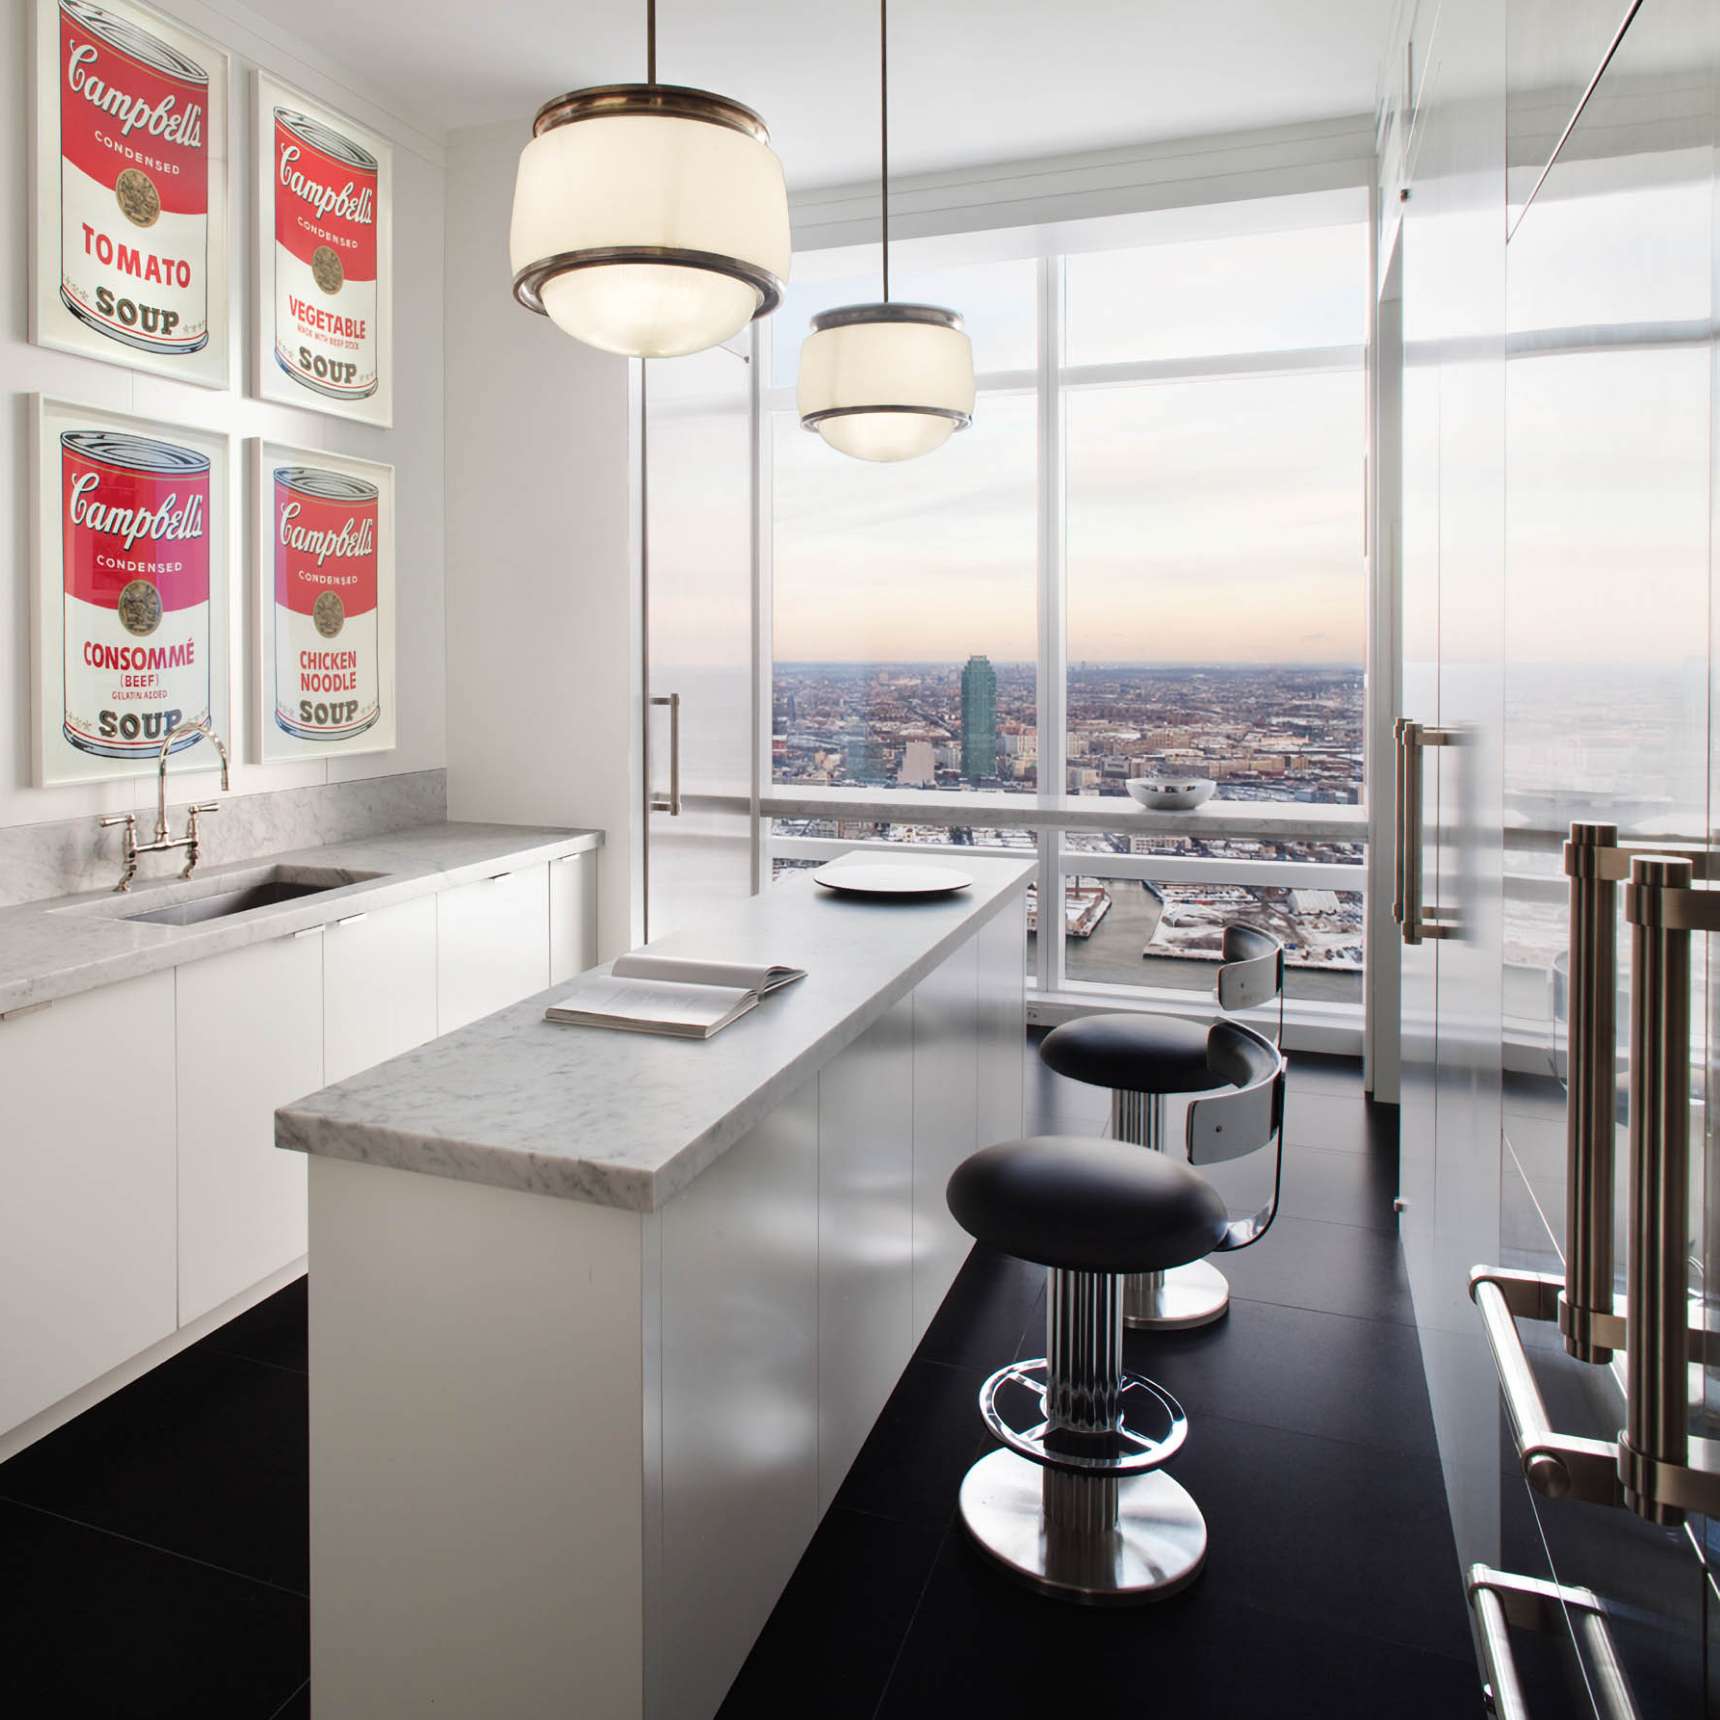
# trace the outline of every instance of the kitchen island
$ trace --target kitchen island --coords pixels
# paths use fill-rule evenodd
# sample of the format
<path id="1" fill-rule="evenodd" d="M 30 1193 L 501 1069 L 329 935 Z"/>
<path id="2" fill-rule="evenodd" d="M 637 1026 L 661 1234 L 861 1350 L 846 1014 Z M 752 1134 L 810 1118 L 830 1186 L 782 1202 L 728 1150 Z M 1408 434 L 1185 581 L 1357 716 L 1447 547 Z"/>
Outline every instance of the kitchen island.
<path id="1" fill-rule="evenodd" d="M 834 897 L 797 875 L 651 946 L 666 953 L 801 966 L 809 973 L 708 1042 L 556 1026 L 542 1020 L 552 990 L 277 1112 L 277 1144 L 310 1155 L 311 1585 L 314 1703 L 318 1720 L 459 1715 L 697 1720 L 712 1715 L 969 1249 L 943 1202 L 948 1174 L 975 1146 L 1021 1132 L 1025 894 L 1032 863 L 960 855 L 974 885 L 954 897 L 894 902 Z"/>

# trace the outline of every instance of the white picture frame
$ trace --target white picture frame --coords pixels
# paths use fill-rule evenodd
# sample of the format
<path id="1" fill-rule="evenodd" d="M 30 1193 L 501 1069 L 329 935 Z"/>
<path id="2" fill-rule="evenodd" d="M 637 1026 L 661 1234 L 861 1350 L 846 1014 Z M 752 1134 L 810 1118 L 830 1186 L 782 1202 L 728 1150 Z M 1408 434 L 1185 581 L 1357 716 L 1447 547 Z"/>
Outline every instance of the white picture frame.
<path id="1" fill-rule="evenodd" d="M 256 296 L 253 317 L 253 389 L 259 399 L 387 428 L 393 425 L 393 243 L 394 157 L 391 145 L 373 130 L 259 70 L 253 77 Z M 374 247 L 373 285 L 363 279 L 366 227 Z M 303 257 L 278 237 L 281 232 L 302 235 Z M 325 197 L 333 200 L 319 212 L 314 203 Z"/>
<path id="2" fill-rule="evenodd" d="M 139 417 L 38 394 L 30 397 L 32 752 L 37 787 L 152 777 L 169 723 L 206 715 L 225 740 L 232 736 L 235 610 L 233 583 L 239 548 L 234 442 L 229 433 Z M 168 469 L 141 472 L 125 463 L 137 440 L 181 455 Z M 194 741 L 172 755 L 175 773 L 219 768 L 216 750 Z M 182 545 L 200 543 L 208 565 L 202 615 L 195 614 L 195 559 Z M 199 493 L 206 501 L 201 531 L 187 535 L 187 507 Z M 112 568 L 121 557 L 133 576 L 119 586 Z M 128 593 L 144 599 L 138 620 L 129 619 Z M 103 509 L 132 509 L 131 522 Z"/>
<path id="3" fill-rule="evenodd" d="M 232 60 L 210 39 L 133 0 L 28 0 L 31 19 L 30 338 L 35 344 L 214 389 L 231 386 L 229 111 Z M 199 168 L 207 189 L 201 217 L 194 209 Z"/>
<path id="4" fill-rule="evenodd" d="M 248 444 L 253 536 L 251 577 L 253 653 L 251 713 L 252 756 L 257 763 L 353 756 L 391 751 L 398 745 L 395 472 L 394 466 L 253 437 Z M 363 526 L 367 513 L 374 522 L 374 628 L 365 627 L 363 607 L 354 608 L 350 592 L 363 589 Z M 308 484 L 283 473 L 317 474 L 329 482 Z M 375 489 L 374 503 L 337 492 Z M 306 662 L 306 650 L 328 660 Z M 300 603 L 293 591 L 314 600 Z"/>

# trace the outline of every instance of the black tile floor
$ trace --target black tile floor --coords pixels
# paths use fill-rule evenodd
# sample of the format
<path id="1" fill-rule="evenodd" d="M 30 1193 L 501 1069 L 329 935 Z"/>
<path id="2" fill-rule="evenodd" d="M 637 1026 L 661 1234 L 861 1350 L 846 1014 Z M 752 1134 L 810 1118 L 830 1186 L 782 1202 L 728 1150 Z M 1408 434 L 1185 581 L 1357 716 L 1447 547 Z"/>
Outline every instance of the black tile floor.
<path id="1" fill-rule="evenodd" d="M 954 1515 L 961 1474 L 987 1446 L 974 1401 L 982 1378 L 1006 1358 L 1042 1351 L 1043 1272 L 977 1251 L 923 1341 L 730 1693 L 723 1720 L 1035 1716 L 1068 1708 L 1142 1716 L 1452 1719 L 1483 1712 L 1393 1219 L 1396 1114 L 1366 1104 L 1352 1063 L 1293 1058 L 1283 1219 L 1260 1246 L 1224 1262 L 1236 1291 L 1228 1319 L 1199 1333 L 1129 1336 L 1128 1365 L 1164 1381 L 1190 1410 L 1191 1439 L 1173 1467 L 1208 1516 L 1208 1569 L 1187 1593 L 1147 1609 L 1093 1612 L 1045 1600 L 1007 1581 L 970 1547 Z M 308 1715 L 305 1285 L 300 1281 L 0 1467 L 0 1656 L 8 1711 L 36 1715 L 302 1720 Z M 1106 1125 L 1107 1095 L 1052 1077 L 1031 1061 L 1027 1126 L 1039 1132 L 1100 1133 Z M 1248 1162 L 1224 1169 L 1239 1206 L 1250 1199 Z"/>

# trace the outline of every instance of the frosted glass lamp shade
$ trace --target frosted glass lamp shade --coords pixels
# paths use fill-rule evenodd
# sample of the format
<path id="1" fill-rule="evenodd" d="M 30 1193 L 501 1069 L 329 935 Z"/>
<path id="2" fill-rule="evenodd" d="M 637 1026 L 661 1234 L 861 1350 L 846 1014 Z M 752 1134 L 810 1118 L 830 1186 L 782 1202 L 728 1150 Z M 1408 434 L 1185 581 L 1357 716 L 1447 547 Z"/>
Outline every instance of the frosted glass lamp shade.
<path id="1" fill-rule="evenodd" d="M 540 111 L 518 167 L 510 237 L 515 297 L 581 341 L 605 350 L 640 357 L 673 357 L 713 347 L 778 306 L 789 265 L 790 241 L 785 182 L 762 122 L 746 108 L 706 92 L 647 84 L 582 90 L 560 98 Z"/>
<path id="2" fill-rule="evenodd" d="M 933 450 L 970 423 L 976 396 L 971 342 L 956 313 L 934 306 L 889 303 L 841 308 L 817 316 L 801 351 L 797 404 L 803 427 L 817 431 L 830 446 L 853 457 L 883 462 L 913 458 Z"/>

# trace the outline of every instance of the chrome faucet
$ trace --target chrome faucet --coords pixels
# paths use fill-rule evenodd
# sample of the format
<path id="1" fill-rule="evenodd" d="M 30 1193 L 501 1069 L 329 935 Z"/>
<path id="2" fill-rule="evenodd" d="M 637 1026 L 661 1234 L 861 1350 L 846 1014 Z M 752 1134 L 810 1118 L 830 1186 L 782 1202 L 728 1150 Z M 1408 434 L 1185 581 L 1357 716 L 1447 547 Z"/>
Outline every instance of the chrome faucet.
<path id="1" fill-rule="evenodd" d="M 180 877 L 190 879 L 199 858 L 199 815 L 219 811 L 218 802 L 195 803 L 189 806 L 185 834 L 178 838 L 171 837 L 167 812 L 167 763 L 174 742 L 187 734 L 203 734 L 214 744 L 221 761 L 220 787 L 225 792 L 230 786 L 228 749 L 220 736 L 213 731 L 210 719 L 183 723 L 172 729 L 162 743 L 158 766 L 158 808 L 153 840 L 142 844 L 137 841 L 135 814 L 128 813 L 101 818 L 101 827 L 123 825 L 124 863 L 121 880 L 115 887 L 115 893 L 129 891 L 141 854 L 186 849 L 186 861 Z"/>

